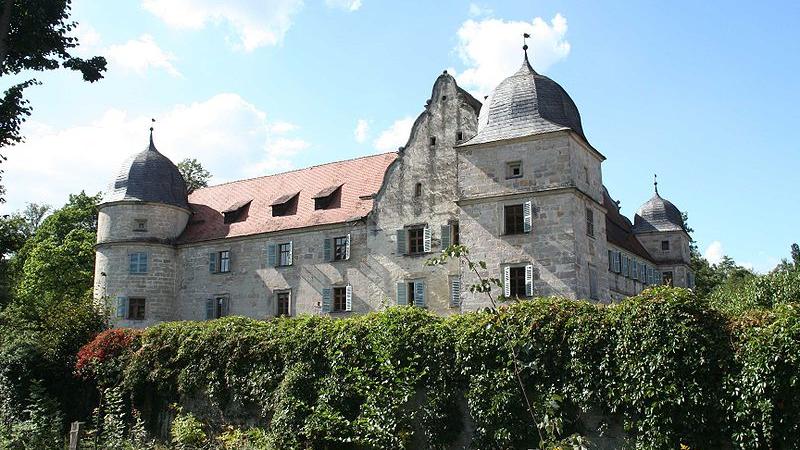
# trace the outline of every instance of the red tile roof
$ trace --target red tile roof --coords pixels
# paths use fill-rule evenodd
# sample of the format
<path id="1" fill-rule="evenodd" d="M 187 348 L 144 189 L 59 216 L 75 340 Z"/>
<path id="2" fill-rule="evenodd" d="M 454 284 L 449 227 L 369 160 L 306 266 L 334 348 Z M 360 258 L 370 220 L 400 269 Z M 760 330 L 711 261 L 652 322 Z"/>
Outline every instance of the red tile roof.
<path id="1" fill-rule="evenodd" d="M 325 164 L 283 173 L 228 183 L 196 190 L 188 197 L 193 214 L 185 230 L 178 239 L 178 243 L 186 243 L 294 229 L 317 225 L 341 223 L 363 218 L 372 210 L 373 202 L 371 196 L 377 193 L 381 187 L 388 167 L 398 157 L 396 152 L 387 153 Z M 335 185 L 341 185 L 341 207 L 327 210 L 315 210 L 313 196 L 321 191 Z M 271 206 L 277 198 L 300 191 L 296 215 L 273 217 Z M 234 205 L 252 199 L 248 212 L 242 221 L 224 225 L 222 212 Z"/>

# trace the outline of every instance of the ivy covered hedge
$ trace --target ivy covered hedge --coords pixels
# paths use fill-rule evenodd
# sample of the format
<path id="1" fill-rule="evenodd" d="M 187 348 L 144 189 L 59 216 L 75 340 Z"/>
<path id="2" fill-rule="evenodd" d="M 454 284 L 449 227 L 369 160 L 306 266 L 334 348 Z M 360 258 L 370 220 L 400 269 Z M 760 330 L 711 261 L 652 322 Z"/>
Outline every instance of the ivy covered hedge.
<path id="1" fill-rule="evenodd" d="M 518 303 L 497 312 L 480 312 L 443 318 L 412 307 L 392 308 L 384 312 L 340 320 L 311 316 L 267 321 L 229 318 L 207 322 L 166 323 L 147 329 L 140 337 L 112 340 L 131 344 L 128 351 L 99 352 L 109 357 L 92 362 L 100 385 L 123 385 L 154 430 L 171 403 L 182 405 L 181 423 L 198 420 L 203 428 L 201 436 L 213 439 L 231 426 L 256 431 L 265 448 L 446 448 L 458 444 L 479 448 L 537 448 L 541 442 L 553 443 L 582 435 L 599 443 L 599 429 L 635 448 L 678 448 L 681 444 L 694 448 L 796 448 L 800 433 L 800 309 L 790 302 L 771 311 L 733 317 L 719 313 L 683 289 L 656 288 L 614 306 L 559 299 L 539 299 Z M 517 381 L 509 345 L 516 351 L 525 397 Z M 532 405 L 533 418 L 526 407 L 525 395 Z"/>

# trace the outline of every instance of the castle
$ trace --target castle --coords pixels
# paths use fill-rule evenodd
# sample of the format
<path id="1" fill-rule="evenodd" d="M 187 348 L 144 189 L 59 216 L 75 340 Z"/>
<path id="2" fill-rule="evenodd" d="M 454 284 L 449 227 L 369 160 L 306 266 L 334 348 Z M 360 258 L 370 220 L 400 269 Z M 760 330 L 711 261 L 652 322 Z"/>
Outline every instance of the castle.
<path id="1" fill-rule="evenodd" d="M 587 141 L 576 104 L 559 84 L 533 70 L 526 54 L 521 68 L 498 85 L 485 106 L 456 84 L 446 71 L 436 79 L 428 103 L 413 125 L 407 144 L 397 151 L 199 189 L 189 194 L 178 168 L 155 148 L 151 131 L 149 147 L 126 162 L 99 205 L 94 294 L 97 299 L 111 299 L 115 325 L 140 327 L 171 320 L 203 320 L 232 315 L 266 318 L 282 315 L 315 314 L 342 316 L 373 311 L 387 305 L 414 305 L 445 315 L 489 306 L 485 295 L 470 292 L 469 288 L 479 277 L 458 260 L 431 267 L 424 263 L 452 243 L 467 246 L 472 259 L 487 263 L 480 276 L 502 279 L 505 297 L 561 296 L 607 302 L 634 295 L 651 284 L 693 285 L 689 253 L 690 240 L 679 210 L 656 192 L 639 210 L 631 224 L 603 185 L 601 164 L 606 158 Z"/>

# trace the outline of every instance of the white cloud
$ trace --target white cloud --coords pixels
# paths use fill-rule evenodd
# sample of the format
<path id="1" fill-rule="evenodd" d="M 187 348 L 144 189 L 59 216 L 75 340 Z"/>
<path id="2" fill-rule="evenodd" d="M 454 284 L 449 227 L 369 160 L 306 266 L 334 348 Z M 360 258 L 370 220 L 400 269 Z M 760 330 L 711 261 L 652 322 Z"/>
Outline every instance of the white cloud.
<path id="1" fill-rule="evenodd" d="M 8 188 L 7 204 L 0 206 L 6 213 L 21 209 L 25 202 L 49 203 L 58 207 L 67 200 L 68 194 L 85 190 L 92 194 L 105 189 L 125 159 L 147 147 L 150 117 L 130 115 L 122 110 L 110 109 L 100 117 L 85 125 L 61 129 L 30 121 L 24 125 L 27 142 L 8 149 L 3 184 Z M 200 102 L 174 106 L 156 117 L 155 142 L 158 149 L 175 163 L 186 157 L 197 158 L 214 176 L 211 182 L 216 183 L 290 169 L 294 155 L 310 147 L 307 142 L 296 137 L 277 135 L 272 130 L 274 124 L 267 119 L 267 114 L 236 94 L 223 93 Z M 290 128 L 282 125 L 283 130 Z"/>
<path id="2" fill-rule="evenodd" d="M 92 49 L 99 45 L 101 41 L 101 36 L 91 25 L 84 23 L 79 23 L 73 31 L 72 35 L 78 38 L 79 45 L 78 49 Z"/>
<path id="3" fill-rule="evenodd" d="M 144 34 L 137 39 L 132 39 L 123 44 L 112 45 L 105 50 L 105 52 L 112 64 L 126 71 L 131 71 L 141 75 L 151 68 L 163 69 L 169 74 L 176 77 L 181 77 L 180 73 L 173 64 L 175 57 L 173 54 L 163 51 L 156 43 L 152 36 L 147 34 Z"/>
<path id="4" fill-rule="evenodd" d="M 481 96 L 488 94 L 505 78 L 514 73 L 522 64 L 522 55 L 521 46 L 523 33 L 528 33 L 532 36 L 528 41 L 529 48 L 528 52 L 531 63 L 537 71 L 544 72 L 555 63 L 567 57 L 570 51 L 570 44 L 565 39 L 567 28 L 567 19 L 557 13 L 549 23 L 540 17 L 534 18 L 532 22 L 518 21 L 505 21 L 500 19 L 468 20 L 462 24 L 457 33 L 459 41 L 456 51 L 467 68 L 459 75 L 459 82 Z"/>
<path id="5" fill-rule="evenodd" d="M 328 7 L 335 8 L 343 9 L 351 12 L 359 9 L 362 5 L 362 0 L 325 0 L 325 2 Z"/>
<path id="6" fill-rule="evenodd" d="M 714 241 L 709 244 L 704 253 L 704 258 L 711 264 L 719 264 L 723 259 L 724 255 L 724 250 L 721 241 Z"/>
<path id="7" fill-rule="evenodd" d="M 369 132 L 369 124 L 367 120 L 363 119 L 359 119 L 354 130 L 354 137 L 357 143 L 362 143 L 366 142 Z"/>
<path id="8" fill-rule="evenodd" d="M 233 29 L 236 42 L 234 48 L 250 51 L 263 46 L 268 46 L 280 44 L 292 24 L 292 18 L 303 6 L 303 0 L 228 0 L 224 1 L 212 0 L 142 0 L 143 8 L 155 15 L 173 28 L 198 30 L 203 28 L 209 23 L 219 24 L 224 23 Z"/>
<path id="9" fill-rule="evenodd" d="M 270 132 L 277 134 L 285 134 L 294 131 L 298 128 L 297 125 L 284 121 L 275 121 L 270 126 Z"/>
<path id="10" fill-rule="evenodd" d="M 487 7 L 483 7 L 475 3 L 471 3 L 469 6 L 469 15 L 473 17 L 489 16 L 493 13 L 492 9 Z"/>
<path id="11" fill-rule="evenodd" d="M 414 120 L 412 117 L 407 117 L 396 121 L 387 129 L 382 132 L 374 141 L 374 146 L 377 150 L 386 152 L 396 150 L 407 143 Z"/>

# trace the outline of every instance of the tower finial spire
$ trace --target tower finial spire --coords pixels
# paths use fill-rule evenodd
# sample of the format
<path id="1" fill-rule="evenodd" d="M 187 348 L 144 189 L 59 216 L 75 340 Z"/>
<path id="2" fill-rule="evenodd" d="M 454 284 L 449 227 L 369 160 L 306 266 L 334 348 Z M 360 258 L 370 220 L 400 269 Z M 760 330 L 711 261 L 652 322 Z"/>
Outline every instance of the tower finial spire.
<path id="1" fill-rule="evenodd" d="M 525 57 L 525 60 L 528 61 L 528 56 L 527 52 L 528 48 L 529 48 L 527 44 L 526 39 L 531 37 L 529 33 L 523 33 L 523 49 Z"/>
<path id="2" fill-rule="evenodd" d="M 658 195 L 658 189 L 657 174 L 654 174 L 654 186 L 656 195 Z"/>
<path id="3" fill-rule="evenodd" d="M 151 117 L 151 127 L 149 128 L 150 134 L 149 150 L 155 150 L 155 148 L 153 140 L 153 134 L 155 119 Z"/>

